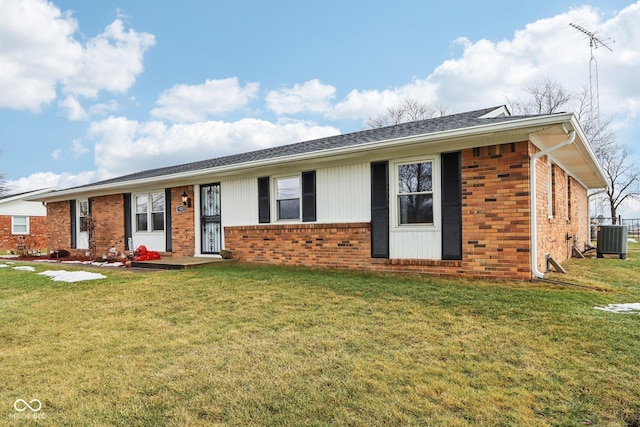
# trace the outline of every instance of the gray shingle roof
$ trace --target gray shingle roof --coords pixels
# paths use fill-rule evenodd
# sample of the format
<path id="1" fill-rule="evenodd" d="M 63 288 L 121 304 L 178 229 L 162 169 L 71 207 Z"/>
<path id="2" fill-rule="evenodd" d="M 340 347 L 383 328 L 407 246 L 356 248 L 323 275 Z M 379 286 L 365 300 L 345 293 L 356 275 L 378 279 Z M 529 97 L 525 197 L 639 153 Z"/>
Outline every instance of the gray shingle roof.
<path id="1" fill-rule="evenodd" d="M 319 152 L 330 149 L 346 147 L 375 142 L 459 129 L 508 121 L 522 118 L 522 116 L 504 116 L 485 118 L 481 117 L 501 107 L 494 107 L 484 109 L 390 126 L 344 134 L 248 152 L 183 164 L 142 171 L 74 188 L 86 188 L 99 185 L 105 185 L 137 180 L 209 169 L 213 168 L 307 153 Z"/>

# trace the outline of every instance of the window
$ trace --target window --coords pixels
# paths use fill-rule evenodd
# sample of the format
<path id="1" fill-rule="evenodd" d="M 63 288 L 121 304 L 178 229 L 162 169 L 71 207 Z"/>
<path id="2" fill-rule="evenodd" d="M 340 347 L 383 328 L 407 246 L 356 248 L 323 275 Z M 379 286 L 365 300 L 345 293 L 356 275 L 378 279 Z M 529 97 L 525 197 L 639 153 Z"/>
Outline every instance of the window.
<path id="1" fill-rule="evenodd" d="M 165 218 L 164 211 L 165 207 L 164 192 L 157 192 L 159 193 L 140 194 L 135 196 L 135 223 L 137 232 L 150 231 L 164 231 L 165 227 Z"/>
<path id="2" fill-rule="evenodd" d="M 278 179 L 276 181 L 277 199 L 276 197 L 278 220 L 300 220 L 300 177 L 290 177 Z"/>
<path id="3" fill-rule="evenodd" d="M 433 201 L 433 161 L 427 161 L 419 163 L 401 164 L 397 166 L 397 184 L 399 225 L 423 224 L 434 224 Z"/>
<path id="4" fill-rule="evenodd" d="M 88 232 L 89 224 L 89 205 L 88 200 L 82 200 L 78 202 L 78 216 L 79 232 Z"/>
<path id="5" fill-rule="evenodd" d="M 12 234 L 29 234 L 29 216 L 12 216 Z"/>

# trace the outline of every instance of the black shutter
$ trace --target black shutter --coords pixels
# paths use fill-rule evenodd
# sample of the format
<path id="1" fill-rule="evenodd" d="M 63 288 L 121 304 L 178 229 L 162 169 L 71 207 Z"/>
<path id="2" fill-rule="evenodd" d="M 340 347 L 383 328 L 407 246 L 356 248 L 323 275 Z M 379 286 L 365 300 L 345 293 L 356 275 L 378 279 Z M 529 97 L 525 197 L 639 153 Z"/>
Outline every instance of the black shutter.
<path id="1" fill-rule="evenodd" d="M 302 172 L 302 221 L 305 222 L 316 221 L 316 175 L 315 171 L 309 171 L 307 172 Z"/>
<path id="2" fill-rule="evenodd" d="M 132 237 L 132 222 L 131 199 L 131 193 L 123 193 L 124 219 L 124 229 L 125 245 L 125 249 L 131 251 L 135 248 L 129 247 L 129 241 Z"/>
<path id="3" fill-rule="evenodd" d="M 269 177 L 258 177 L 258 197 L 259 223 L 270 223 L 270 193 L 269 189 L 270 183 Z"/>
<path id="4" fill-rule="evenodd" d="M 77 237 L 76 232 L 77 228 L 76 223 L 76 200 L 69 200 L 70 214 L 70 246 L 73 250 L 77 248 Z"/>
<path id="5" fill-rule="evenodd" d="M 442 260 L 462 260 L 462 197 L 461 174 L 461 156 L 460 152 L 454 152 L 452 153 L 445 153 L 441 155 L 442 193 Z"/>
<path id="6" fill-rule="evenodd" d="M 165 191 L 165 252 L 172 252 L 172 217 L 171 194 L 171 188 L 166 188 Z"/>
<path id="7" fill-rule="evenodd" d="M 371 163 L 371 258 L 389 258 L 389 170 L 388 161 Z"/>

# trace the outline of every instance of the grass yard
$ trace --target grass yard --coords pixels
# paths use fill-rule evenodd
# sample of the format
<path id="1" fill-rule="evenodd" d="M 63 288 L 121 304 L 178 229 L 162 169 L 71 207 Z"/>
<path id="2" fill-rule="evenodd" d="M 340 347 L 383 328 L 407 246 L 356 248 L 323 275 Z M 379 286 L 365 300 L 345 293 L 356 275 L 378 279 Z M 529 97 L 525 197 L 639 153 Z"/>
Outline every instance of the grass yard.
<path id="1" fill-rule="evenodd" d="M 640 303 L 640 246 L 633 245 L 627 260 L 607 259 L 570 260 L 567 275 L 552 275 L 554 279 L 574 282 L 590 288 L 565 287 L 538 283 L 495 282 L 228 265 L 182 271 L 134 273 L 101 269 L 108 279 L 64 284 L 34 273 L 0 267 L 0 425 L 104 426 L 307 425 L 391 426 L 542 425 L 640 425 L 640 315 L 611 313 L 592 308 L 613 303 Z M 19 399 L 41 401 L 42 410 L 17 412 L 13 404 Z M 36 264 L 37 272 L 57 267 Z"/>

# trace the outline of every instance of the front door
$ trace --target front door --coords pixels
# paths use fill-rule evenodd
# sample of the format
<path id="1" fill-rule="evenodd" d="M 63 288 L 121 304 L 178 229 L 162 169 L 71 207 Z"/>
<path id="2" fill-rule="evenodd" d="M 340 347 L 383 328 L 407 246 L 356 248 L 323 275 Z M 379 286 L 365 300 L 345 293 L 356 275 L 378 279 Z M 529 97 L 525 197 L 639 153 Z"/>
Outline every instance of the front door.
<path id="1" fill-rule="evenodd" d="M 201 252 L 204 254 L 219 254 L 221 249 L 221 210 L 220 183 L 204 185 L 200 186 L 201 206 Z"/>

